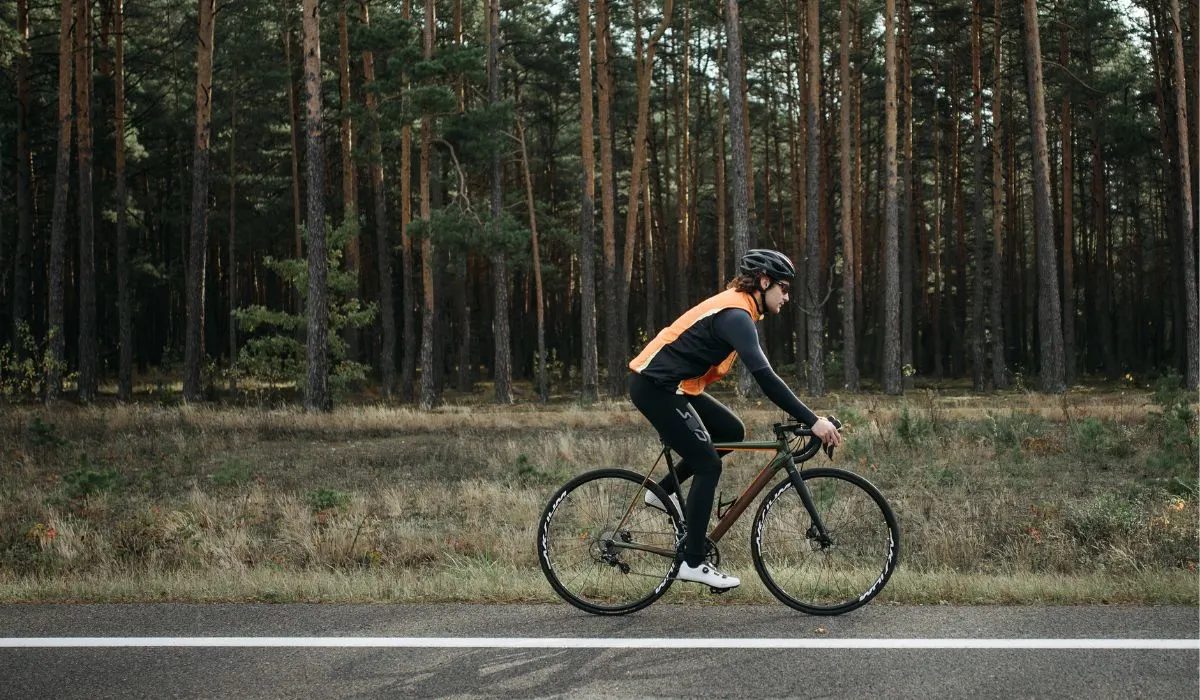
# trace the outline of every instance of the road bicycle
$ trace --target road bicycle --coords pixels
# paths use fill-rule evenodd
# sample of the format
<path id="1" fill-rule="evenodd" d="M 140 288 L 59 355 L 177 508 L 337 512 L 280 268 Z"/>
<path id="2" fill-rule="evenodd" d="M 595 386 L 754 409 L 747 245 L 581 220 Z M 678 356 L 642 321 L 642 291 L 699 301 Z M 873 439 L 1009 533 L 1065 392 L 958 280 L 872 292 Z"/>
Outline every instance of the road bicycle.
<path id="1" fill-rule="evenodd" d="M 723 503 L 717 498 L 717 522 L 708 535 L 708 563 L 720 566 L 719 541 L 781 471 L 785 476 L 761 500 L 751 528 L 750 551 L 759 578 L 777 599 L 796 610 L 815 615 L 839 615 L 861 607 L 881 592 L 898 563 L 900 532 L 894 512 L 880 491 L 865 478 L 849 471 L 828 467 L 797 468 L 822 450 L 822 444 L 806 424 L 774 423 L 774 440 L 713 443 L 719 451 L 773 451 L 775 455 L 733 502 Z M 596 615 L 621 615 L 641 610 L 665 594 L 676 578 L 681 559 L 678 552 L 684 533 L 684 521 L 675 504 L 651 476 L 664 457 L 670 474 L 676 473 L 672 451 L 665 446 L 646 475 L 618 467 L 589 471 L 567 482 L 549 499 L 537 527 L 537 549 L 542 571 L 557 594 L 575 607 Z M 654 494 L 663 510 L 646 504 L 646 492 Z"/>

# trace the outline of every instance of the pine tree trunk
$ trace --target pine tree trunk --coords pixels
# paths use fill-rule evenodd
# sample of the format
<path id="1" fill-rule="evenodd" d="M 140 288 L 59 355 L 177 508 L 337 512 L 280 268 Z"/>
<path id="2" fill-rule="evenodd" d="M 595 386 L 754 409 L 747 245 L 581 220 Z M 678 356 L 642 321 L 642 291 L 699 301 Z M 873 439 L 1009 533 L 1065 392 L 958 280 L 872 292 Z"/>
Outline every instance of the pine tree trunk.
<path id="1" fill-rule="evenodd" d="M 301 258 L 303 254 L 303 244 L 301 232 L 302 220 L 300 186 L 299 110 L 291 60 L 292 31 L 290 27 L 284 30 L 283 35 L 284 53 L 286 66 L 291 150 L 291 186 L 293 217 L 293 254 L 295 258 Z M 300 295 L 295 292 L 292 296 L 293 307 L 298 314 L 301 310 Z"/>
<path id="2" fill-rule="evenodd" d="M 190 225 L 187 288 L 187 318 L 184 369 L 183 396 L 188 402 L 201 400 L 201 366 L 204 358 L 205 298 L 205 278 L 207 243 L 208 203 L 208 171 L 210 152 L 213 49 L 215 0 L 199 0 L 199 25 L 197 49 L 197 66 L 194 152 L 192 173 L 193 181 Z"/>
<path id="3" fill-rule="evenodd" d="M 638 214 L 641 196 L 642 176 L 646 171 L 646 143 L 649 121 L 650 86 L 653 74 L 653 62 L 659 40 L 670 24 L 673 11 L 673 0 L 664 0 L 662 20 L 645 45 L 644 56 L 640 26 L 635 31 L 635 52 L 637 91 L 637 112 L 630 180 L 628 187 L 623 266 L 623 275 L 619 282 L 617 302 L 618 316 L 617 330 L 620 347 L 623 351 L 628 348 L 628 317 L 633 265 L 636 249 Z M 612 380 L 612 389 L 622 395 L 625 391 L 625 379 L 628 373 L 622 372 L 618 377 L 620 381 Z M 639 25 L 640 1 L 634 0 L 635 25 Z"/>
<path id="4" fill-rule="evenodd" d="M 371 123 L 371 160 L 370 173 L 374 203 L 376 252 L 379 281 L 379 311 L 381 331 L 380 363 L 382 396 L 386 399 L 391 398 L 396 388 L 396 327 L 393 290 L 392 249 L 381 136 L 378 113 L 378 97 L 374 88 L 375 80 L 374 58 L 372 51 L 363 51 L 362 57 L 366 104 Z M 360 4 L 361 19 L 365 27 L 370 25 L 368 3 L 364 0 Z"/>
<path id="5" fill-rule="evenodd" d="M 1033 139 L 1034 191 L 1034 213 L 1038 255 L 1038 323 L 1041 384 L 1042 391 L 1059 394 L 1065 390 L 1064 356 L 1056 248 L 1054 239 L 1053 214 L 1050 200 L 1049 165 L 1042 66 L 1036 0 L 1024 0 L 1024 18 L 1026 33 L 1026 64 L 1028 80 L 1031 131 Z"/>
<path id="6" fill-rule="evenodd" d="M 128 202 L 126 176 L 125 124 L 124 39 L 124 15 L 123 0 L 114 0 L 115 61 L 114 72 L 115 106 L 114 117 L 116 224 L 119 346 L 118 395 L 121 401 L 129 401 L 133 398 L 132 379 L 133 345 L 132 318 L 132 303 L 130 285 L 130 262 L 127 219 Z"/>
<path id="7" fill-rule="evenodd" d="M 22 51 L 16 58 L 16 130 L 17 134 L 16 153 L 16 179 L 17 239 L 13 261 L 12 323 L 14 332 L 12 346 L 20 359 L 25 357 L 24 343 L 18 342 L 15 333 L 23 326 L 28 327 L 30 317 L 31 253 L 33 238 L 31 187 L 32 181 L 32 168 L 29 131 L 30 78 L 29 21 L 27 0 L 17 0 L 17 31 Z"/>
<path id="8" fill-rule="evenodd" d="M 617 256 L 615 238 L 615 192 L 612 132 L 612 68 L 609 64 L 610 45 L 609 0 L 595 0 L 596 26 L 596 59 L 601 170 L 601 206 L 604 271 L 603 295 L 610 299 L 618 299 Z M 613 304 L 605 308 L 605 361 L 607 394 L 614 397 L 623 394 L 625 370 L 622 365 L 625 349 L 620 344 L 619 312 Z"/>
<path id="9" fill-rule="evenodd" d="M 1062 175 L 1061 183 L 1062 197 L 1063 247 L 1062 251 L 1063 269 L 1063 307 L 1064 371 L 1066 384 L 1074 384 L 1076 377 L 1074 263 L 1073 238 L 1074 225 L 1073 218 L 1073 159 L 1072 102 L 1070 89 L 1063 89 L 1061 113 Z M 1063 24 L 1060 28 L 1060 41 L 1059 62 L 1062 67 L 1070 66 L 1070 53 L 1068 45 L 1069 26 Z M 1065 0 L 1060 0 L 1060 10 L 1065 12 L 1066 6 Z"/>
<path id="10" fill-rule="evenodd" d="M 419 405 L 421 409 L 427 410 L 435 406 L 438 400 L 435 381 L 434 332 L 437 309 L 435 297 L 434 276 L 435 257 L 432 239 L 426 234 L 421 244 L 423 296 L 420 366 L 421 371 Z M 422 117 L 419 174 L 420 217 L 428 223 L 431 217 L 430 178 L 430 153 L 432 146 L 433 115 L 426 113 Z M 424 57 L 427 62 L 433 58 L 435 23 L 435 0 L 425 0 L 424 11 Z"/>
<path id="11" fill-rule="evenodd" d="M 725 110 L 718 106 L 712 110 L 715 114 L 714 140 L 715 144 L 714 162 L 715 176 L 714 188 L 716 195 L 717 278 L 718 285 L 723 285 L 732 274 L 727 243 L 727 211 L 728 207 L 727 200 L 726 154 L 725 145 L 726 141 Z M 717 45 L 717 84 L 716 91 L 718 95 L 723 94 L 723 74 L 719 68 L 724 57 L 724 46 Z"/>
<path id="12" fill-rule="evenodd" d="M 231 111 L 228 176 L 229 180 L 228 246 L 227 257 L 228 294 L 230 312 L 228 318 L 230 391 L 237 392 L 237 323 L 233 310 L 237 308 L 238 290 L 236 230 L 237 174 L 236 149 L 237 121 L 237 70 L 235 66 L 231 83 L 234 87 L 230 94 Z"/>
<path id="13" fill-rule="evenodd" d="M 511 326 L 509 316 L 509 276 L 507 260 L 504 254 L 498 252 L 491 256 L 494 304 L 493 327 L 494 355 L 494 399 L 497 404 L 506 405 L 513 402 L 512 387 Z M 494 105 L 500 101 L 500 0 L 489 0 L 488 11 L 488 103 Z M 491 209 L 494 225 L 499 226 L 502 194 L 502 172 L 500 154 L 496 149 L 492 159 L 492 194 Z M 427 6 L 431 6 L 431 1 L 427 0 Z"/>
<path id="14" fill-rule="evenodd" d="M 75 60 L 75 92 L 77 171 L 79 182 L 78 202 L 79 234 L 79 321 L 77 350 L 79 357 L 78 397 L 81 402 L 88 403 L 95 399 L 97 384 L 97 323 L 94 204 L 93 179 L 92 96 L 92 51 L 90 2 L 84 1 L 76 5 Z"/>
<path id="15" fill-rule="evenodd" d="M 411 185 L 412 163 L 412 148 L 411 127 L 406 123 L 401 129 L 400 188 L 401 219 L 400 224 L 401 239 L 402 321 L 403 342 L 401 376 L 401 395 L 407 402 L 415 398 L 415 371 L 417 354 L 416 301 L 413 241 L 407 229 L 412 219 L 412 189 Z M 403 0 L 402 15 L 406 21 L 411 20 L 411 0 Z M 406 74 L 405 83 L 407 89 L 409 82 Z"/>
<path id="16" fill-rule="evenodd" d="M 341 113 L 340 124 L 343 220 L 357 220 L 357 187 L 353 156 L 355 134 L 353 121 L 350 116 L 350 108 L 352 99 L 349 62 L 348 9 L 349 0 L 342 0 L 339 11 L 339 52 L 338 56 L 340 109 Z M 357 271 L 359 267 L 357 235 L 350 235 L 346 239 L 345 263 L 347 270 Z"/>
<path id="17" fill-rule="evenodd" d="M 306 355 L 307 373 L 304 395 L 305 409 L 310 412 L 326 411 L 331 408 L 328 386 L 329 363 L 328 352 L 329 309 L 327 296 L 328 260 L 325 228 L 324 183 L 324 149 L 322 123 L 321 66 L 318 0 L 303 0 L 304 60 L 304 80 L 306 91 L 306 112 L 305 116 L 307 151 L 306 169 L 307 173 L 308 290 L 306 303 L 307 329 Z"/>
<path id="18" fill-rule="evenodd" d="M 592 73 L 590 46 L 591 41 L 589 0 L 578 0 L 580 65 L 582 179 L 580 225 L 580 278 L 582 341 L 581 378 L 581 399 L 585 404 L 593 402 L 598 398 L 598 359 L 596 317 L 595 239 L 595 150 L 594 141 Z"/>
<path id="19" fill-rule="evenodd" d="M 528 152 L 522 120 L 518 116 L 517 123 L 517 137 L 520 149 L 522 172 L 524 181 L 531 237 L 531 247 L 535 293 L 537 336 L 537 358 L 536 378 L 539 399 L 543 404 L 549 400 L 549 387 L 546 363 L 544 300 L 535 202 L 528 160 Z"/>
<path id="20" fill-rule="evenodd" d="M 848 0 L 841 0 L 841 7 L 839 27 L 840 47 L 839 149 L 841 199 L 840 218 L 843 257 L 842 285 L 843 307 L 843 359 L 845 388 L 851 391 L 857 391 L 859 387 L 856 316 L 855 311 L 855 278 L 856 256 L 855 235 L 853 226 L 854 190 L 852 176 L 850 115 L 852 84 L 850 73 L 850 41 Z"/>
<path id="21" fill-rule="evenodd" d="M 900 394 L 903 390 L 900 361 L 900 297 L 897 172 L 896 159 L 897 137 L 897 103 L 896 99 L 897 79 L 895 23 L 895 0 L 885 0 L 885 120 L 884 143 L 884 231 L 883 235 L 884 299 L 883 388 L 887 394 Z"/>
<path id="22" fill-rule="evenodd" d="M 346 237 L 343 263 L 346 270 L 357 277 L 361 267 L 357 187 L 357 179 L 353 155 L 356 134 L 350 112 L 352 101 L 349 48 L 348 7 L 350 0 L 342 0 L 339 12 L 339 90 L 341 117 L 340 131 L 341 143 L 343 200 L 343 224 L 349 221 L 355 224 Z M 343 332 L 347 347 L 347 360 L 356 361 L 360 360 L 359 339 L 359 329 L 351 325 L 345 325 Z"/>
<path id="23" fill-rule="evenodd" d="M 807 311 L 808 357 L 809 366 L 808 381 L 809 394 L 822 397 L 826 391 L 824 368 L 823 342 L 824 328 L 822 249 L 824 239 L 820 216 L 821 154 L 822 139 L 821 134 L 822 112 L 820 99 L 821 91 L 821 63 L 820 20 L 818 3 L 809 2 L 806 21 L 809 40 L 808 57 L 808 102 L 807 185 L 806 192 L 807 206 L 806 239 L 807 275 L 806 294 L 802 297 Z"/>
<path id="24" fill-rule="evenodd" d="M 1183 262 L 1186 357 L 1185 383 L 1190 392 L 1195 392 L 1200 384 L 1200 308 L 1198 302 L 1196 259 L 1196 224 L 1193 210 L 1188 125 L 1186 109 L 1187 95 L 1182 34 L 1182 19 L 1178 0 L 1170 0 L 1174 62 L 1175 103 L 1178 152 L 1178 176 L 1180 183 L 1180 224 L 1181 258 Z"/>
<path id="25" fill-rule="evenodd" d="M 797 266 L 791 303 L 793 309 L 795 370 L 798 382 L 807 378 L 807 310 L 804 301 L 807 294 L 807 267 L 804 263 L 806 252 L 805 225 L 807 221 L 808 202 L 806 197 L 807 179 L 807 146 L 809 136 L 807 122 L 808 69 L 807 52 L 809 48 L 807 33 L 807 0 L 796 0 L 796 40 L 797 58 L 795 62 L 797 73 L 797 118 L 798 131 L 792 149 L 796 156 L 793 198 L 795 202 L 795 216 L 793 226 L 793 244 L 792 253 Z"/>
<path id="26" fill-rule="evenodd" d="M 727 63 L 729 125 L 732 172 L 731 176 L 733 224 L 734 268 L 750 248 L 750 242 L 753 238 L 750 213 L 749 165 L 744 82 L 745 72 L 743 61 L 739 8 L 737 0 L 725 0 L 726 55 Z M 740 396 L 746 396 L 752 391 L 753 379 L 742 365 L 738 367 L 738 391 Z"/>
<path id="27" fill-rule="evenodd" d="M 914 268 L 917 242 L 915 238 L 915 188 L 913 163 L 914 151 L 914 104 L 912 84 L 912 15 L 911 0 L 902 0 L 900 9 L 902 40 L 900 51 L 902 55 L 900 63 L 902 74 L 899 80 L 899 86 L 902 90 L 902 106 L 903 120 L 901 124 L 903 144 L 902 162 L 900 178 L 901 198 L 899 205 L 899 227 L 901 310 L 900 336 L 901 350 L 901 369 L 903 389 L 911 389 L 914 384 L 912 369 L 915 365 L 914 299 L 916 294 Z"/>
<path id="28" fill-rule="evenodd" d="M 973 104 L 972 112 L 973 184 L 972 232 L 974 241 L 974 274 L 970 276 L 971 311 L 969 324 L 973 387 L 976 392 L 983 392 L 987 390 L 986 374 L 984 301 L 986 277 L 987 232 L 984 217 L 984 160 L 982 108 L 983 104 L 981 63 L 982 37 L 981 0 L 973 0 L 971 45 L 972 51 L 972 82 Z"/>
<path id="29" fill-rule="evenodd" d="M 676 292 L 682 308 L 688 308 L 690 293 L 693 218 L 690 213 L 695 200 L 691 196 L 692 176 L 691 61 L 692 13 L 691 0 L 685 0 L 683 30 L 680 40 L 682 46 L 680 63 L 681 87 L 677 102 L 677 141 L 681 155 L 677 161 L 677 209 L 676 222 L 679 242 L 676 252 Z M 657 296 L 648 292 L 647 297 Z M 651 290 L 656 288 L 652 285 L 647 285 Z"/>
<path id="30" fill-rule="evenodd" d="M 73 117 L 72 102 L 72 67 L 73 9 L 72 0 L 61 0 L 58 66 L 58 136 L 54 193 L 52 209 L 49 275 L 49 299 L 47 336 L 49 353 L 43 390 L 44 398 L 47 403 L 56 399 L 61 390 L 62 374 L 65 367 L 64 278 L 66 240 L 65 222 L 69 191 L 70 163 Z"/>
<path id="31" fill-rule="evenodd" d="M 1001 115 L 1002 47 L 1001 0 L 994 0 L 993 24 L 992 127 L 992 228 L 991 283 L 989 310 L 991 339 L 992 381 L 995 389 L 1008 389 L 1009 379 L 1005 361 L 1005 329 L 1002 300 L 1004 292 L 1002 263 L 1004 216 L 1004 188 Z"/>

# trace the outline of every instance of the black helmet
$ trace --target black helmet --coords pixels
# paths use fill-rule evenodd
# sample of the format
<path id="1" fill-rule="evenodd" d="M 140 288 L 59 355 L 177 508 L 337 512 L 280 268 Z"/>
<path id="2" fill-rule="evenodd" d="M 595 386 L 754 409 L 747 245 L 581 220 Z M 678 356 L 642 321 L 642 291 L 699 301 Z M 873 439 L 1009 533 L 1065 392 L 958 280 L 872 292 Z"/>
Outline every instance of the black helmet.
<path id="1" fill-rule="evenodd" d="M 769 249 L 751 249 L 740 259 L 738 268 L 740 273 L 753 275 L 764 274 L 775 281 L 792 281 L 795 276 L 795 268 L 791 260 L 785 255 L 777 251 Z"/>

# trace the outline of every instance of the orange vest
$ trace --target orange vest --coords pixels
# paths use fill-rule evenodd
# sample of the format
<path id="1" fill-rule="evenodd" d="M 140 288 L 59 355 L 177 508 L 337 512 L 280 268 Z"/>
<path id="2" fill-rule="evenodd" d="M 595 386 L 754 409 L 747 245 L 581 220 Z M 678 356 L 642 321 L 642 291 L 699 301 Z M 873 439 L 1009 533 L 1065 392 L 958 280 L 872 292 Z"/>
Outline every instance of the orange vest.
<path id="1" fill-rule="evenodd" d="M 660 350 L 673 342 L 698 322 L 721 311 L 731 308 L 740 308 L 748 312 L 755 321 L 761 320 L 763 315 L 759 313 L 756 302 L 750 294 L 733 290 L 726 290 L 701 302 L 686 312 L 667 327 L 661 330 L 657 335 L 629 364 L 630 369 L 639 374 L 648 367 Z M 698 376 L 685 379 L 679 382 L 676 393 L 697 396 L 702 393 L 707 385 L 720 379 L 728 373 L 737 357 L 735 350 L 717 364 Z"/>

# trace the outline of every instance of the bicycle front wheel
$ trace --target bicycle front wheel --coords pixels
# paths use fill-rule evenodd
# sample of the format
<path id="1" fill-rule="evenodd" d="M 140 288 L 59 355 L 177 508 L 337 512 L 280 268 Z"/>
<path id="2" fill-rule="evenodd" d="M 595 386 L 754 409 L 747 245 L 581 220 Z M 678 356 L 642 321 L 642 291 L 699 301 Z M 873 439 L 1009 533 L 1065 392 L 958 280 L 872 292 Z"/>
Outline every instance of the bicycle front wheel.
<path id="1" fill-rule="evenodd" d="M 571 604 L 589 613 L 601 615 L 627 614 L 646 607 L 664 594 L 673 580 L 676 544 L 682 535 L 682 522 L 672 503 L 661 488 L 635 472 L 619 469 L 603 469 L 580 475 L 566 484 L 550 499 L 539 522 L 537 541 L 539 560 L 545 576 L 558 595 Z M 667 512 L 645 505 L 646 491 L 653 493 L 671 510 Z"/>
<path id="2" fill-rule="evenodd" d="M 851 611 L 867 603 L 883 588 L 897 564 L 899 552 L 899 529 L 894 513 L 882 495 L 870 482 L 851 472 L 829 468 L 817 468 L 800 472 L 827 535 L 822 536 L 791 480 L 786 480 L 773 489 L 760 505 L 752 528 L 751 551 L 756 570 L 767 588 L 783 603 L 802 612 L 819 615 L 836 615 Z"/>

